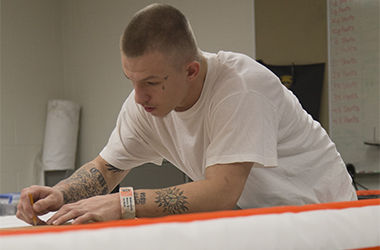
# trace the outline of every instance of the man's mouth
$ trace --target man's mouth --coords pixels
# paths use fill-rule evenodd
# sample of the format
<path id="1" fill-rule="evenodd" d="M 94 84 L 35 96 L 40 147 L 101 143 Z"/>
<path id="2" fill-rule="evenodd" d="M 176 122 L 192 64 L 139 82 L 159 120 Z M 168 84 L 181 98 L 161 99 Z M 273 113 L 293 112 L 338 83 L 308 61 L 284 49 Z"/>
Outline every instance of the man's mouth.
<path id="1" fill-rule="evenodd" d="M 144 106 L 145 111 L 147 112 L 151 112 L 156 108 L 152 107 Z"/>

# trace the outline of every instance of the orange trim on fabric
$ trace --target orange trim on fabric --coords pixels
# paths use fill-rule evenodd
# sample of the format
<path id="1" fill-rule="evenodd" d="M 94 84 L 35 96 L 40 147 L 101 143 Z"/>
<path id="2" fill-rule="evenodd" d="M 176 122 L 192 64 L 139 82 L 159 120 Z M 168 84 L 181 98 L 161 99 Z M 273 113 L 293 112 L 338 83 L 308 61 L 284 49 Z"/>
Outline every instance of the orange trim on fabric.
<path id="1" fill-rule="evenodd" d="M 354 249 L 355 250 L 380 250 L 380 246 L 376 246 L 372 247 L 362 248 Z"/>
<path id="2" fill-rule="evenodd" d="M 188 222 L 200 220 L 208 220 L 222 218 L 227 218 L 247 216 L 272 214 L 291 213 L 296 213 L 316 210 L 337 209 L 371 206 L 380 205 L 380 199 L 366 199 L 368 200 L 351 201 L 327 203 L 298 206 L 286 206 L 276 207 L 260 208 L 237 210 L 232 210 L 211 212 L 195 213 L 168 216 L 156 218 L 144 218 L 128 220 L 120 220 L 104 222 L 76 225 L 50 226 L 43 226 L 31 227 L 16 229 L 18 228 L 0 230 L 0 236 L 27 234 L 47 233 L 80 230 L 93 230 L 105 228 L 116 227 L 135 226 L 155 224 L 159 223 L 182 222 Z"/>
<path id="3" fill-rule="evenodd" d="M 376 195 L 380 195 L 380 190 L 359 190 L 355 192 L 358 194 L 356 195 L 361 196 Z"/>

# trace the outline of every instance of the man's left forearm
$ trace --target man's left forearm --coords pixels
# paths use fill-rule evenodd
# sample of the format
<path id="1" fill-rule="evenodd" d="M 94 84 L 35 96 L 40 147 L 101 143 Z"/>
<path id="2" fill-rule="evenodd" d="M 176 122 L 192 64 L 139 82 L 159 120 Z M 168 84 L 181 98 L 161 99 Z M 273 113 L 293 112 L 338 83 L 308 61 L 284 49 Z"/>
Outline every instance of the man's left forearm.
<path id="1" fill-rule="evenodd" d="M 252 163 L 237 163 L 229 165 L 217 165 L 209 167 L 206 171 L 206 179 L 165 188 L 159 189 L 145 189 L 135 190 L 136 217 L 154 217 L 174 214 L 178 214 L 194 212 L 200 212 L 222 210 L 234 209 L 241 194 L 252 165 Z"/>

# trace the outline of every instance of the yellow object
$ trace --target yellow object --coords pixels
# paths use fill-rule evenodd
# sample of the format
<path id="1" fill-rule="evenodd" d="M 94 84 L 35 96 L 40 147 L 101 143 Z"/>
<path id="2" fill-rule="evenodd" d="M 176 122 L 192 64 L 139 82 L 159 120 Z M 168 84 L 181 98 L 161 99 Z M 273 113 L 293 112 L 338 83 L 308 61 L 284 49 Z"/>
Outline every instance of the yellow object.
<path id="1" fill-rule="evenodd" d="M 293 76 L 289 75 L 284 75 L 280 77 L 282 83 L 288 88 L 290 88 L 293 83 Z"/>
<path id="2" fill-rule="evenodd" d="M 30 194 L 28 194 L 31 206 L 33 207 L 34 202 L 32 194 L 28 193 Z M 37 224 L 37 218 L 35 214 L 33 214 L 33 219 L 32 217 L 33 221 L 33 225 L 36 226 Z"/>

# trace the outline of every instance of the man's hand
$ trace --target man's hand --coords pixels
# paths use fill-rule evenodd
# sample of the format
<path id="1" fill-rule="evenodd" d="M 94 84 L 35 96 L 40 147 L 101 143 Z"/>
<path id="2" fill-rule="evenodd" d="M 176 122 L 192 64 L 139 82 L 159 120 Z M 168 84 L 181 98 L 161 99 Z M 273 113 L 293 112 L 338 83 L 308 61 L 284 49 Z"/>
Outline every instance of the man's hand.
<path id="1" fill-rule="evenodd" d="M 93 197 L 86 199 L 73 203 L 62 206 L 47 222 L 47 224 L 59 225 L 69 221 L 73 219 L 72 224 L 81 224 L 85 223 L 103 221 L 116 220 L 121 218 L 121 208 L 120 204 L 119 193 L 114 193 L 116 194 L 102 195 Z"/>
<path id="2" fill-rule="evenodd" d="M 38 186 L 31 186 L 22 190 L 19 203 L 17 209 L 16 217 L 30 224 L 33 224 L 33 216 L 35 215 L 39 216 L 47 213 L 51 211 L 55 211 L 59 209 L 63 204 L 63 194 L 59 191 L 55 189 L 50 187 Z M 34 205 L 32 206 L 30 201 L 29 194 L 31 194 L 34 201 Z M 46 224 L 45 222 L 37 218 L 37 224 Z"/>

